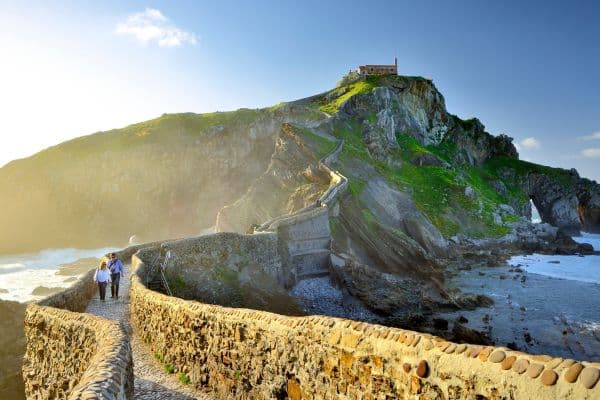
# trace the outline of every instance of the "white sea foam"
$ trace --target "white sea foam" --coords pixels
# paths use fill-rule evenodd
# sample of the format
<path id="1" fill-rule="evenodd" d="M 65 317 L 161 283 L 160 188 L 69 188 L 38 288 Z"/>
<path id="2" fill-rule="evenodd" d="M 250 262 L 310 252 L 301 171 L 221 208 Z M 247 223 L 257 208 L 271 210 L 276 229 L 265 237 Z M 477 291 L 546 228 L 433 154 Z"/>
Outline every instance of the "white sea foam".
<path id="1" fill-rule="evenodd" d="M 24 302 L 41 298 L 30 294 L 37 286 L 54 287 L 67 287 L 73 282 L 64 282 L 72 276 L 56 275 L 59 265 L 73 262 L 79 259 L 91 257 L 100 257 L 115 248 L 89 249 L 48 249 L 36 253 L 0 256 L 0 290 L 0 299 Z M 90 268 L 95 266 L 90 264 Z"/>
<path id="2" fill-rule="evenodd" d="M 572 238 L 576 241 L 580 243 L 587 243 L 591 244 L 594 248 L 594 250 L 600 251 L 600 234 L 587 233 L 583 232 L 581 236 Z"/>
<path id="3" fill-rule="evenodd" d="M 585 256 L 550 255 L 532 254 L 533 255 L 519 256 L 512 257 L 509 261 L 510 265 L 522 264 L 528 272 L 535 273 L 556 278 L 580 281 L 600 284 L 600 256 L 595 255 Z M 595 250 L 600 250 L 600 234 L 594 234 L 584 233 L 582 236 L 573 238 L 579 243 L 591 243 Z"/>

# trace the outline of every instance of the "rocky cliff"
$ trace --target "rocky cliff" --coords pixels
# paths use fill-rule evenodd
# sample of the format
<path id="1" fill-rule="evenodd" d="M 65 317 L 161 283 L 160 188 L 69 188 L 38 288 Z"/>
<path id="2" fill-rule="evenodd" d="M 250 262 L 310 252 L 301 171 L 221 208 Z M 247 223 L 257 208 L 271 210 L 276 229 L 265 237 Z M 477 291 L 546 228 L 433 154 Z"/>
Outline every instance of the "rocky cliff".
<path id="1" fill-rule="evenodd" d="M 11 162 L 0 170 L 0 225 L 11 228 L 0 231 L 0 253 L 21 252 L 51 247 L 83 247 L 125 244 L 131 235 L 137 235 L 140 241 L 193 235 L 214 224 L 214 217 L 222 206 L 237 199 L 247 190 L 249 183 L 262 174 L 267 167 L 275 145 L 275 136 L 284 121 L 316 120 L 320 113 L 293 106 L 284 106 L 273 109 L 257 110 L 240 110 L 228 113 L 163 115 L 159 118 L 124 128 L 78 138 L 48 149 L 28 158 Z"/>
<path id="2" fill-rule="evenodd" d="M 0 168 L 0 224 L 9 228 L 0 232 L 0 252 L 19 252 L 49 247 L 119 245 L 135 234 L 141 241 L 194 235 L 218 222 L 220 230 L 247 231 L 253 225 L 278 215 L 292 212 L 317 199 L 327 185 L 327 176 L 320 171 L 317 161 L 343 139 L 343 150 L 333 165 L 349 178 L 350 191 L 331 221 L 336 247 L 366 263 L 380 265 L 385 272 L 393 269 L 414 270 L 413 263 L 435 267 L 435 259 L 452 254 L 452 238 L 460 235 L 473 238 L 499 238 L 512 232 L 511 224 L 530 215 L 530 198 L 536 205 L 545 221 L 569 233 L 600 230 L 600 186 L 569 171 L 545 167 L 521 161 L 508 135 L 492 136 L 477 119 L 462 120 L 446 111 L 444 98 L 430 80 L 417 77 L 388 76 L 346 80 L 333 90 L 305 99 L 265 109 L 206 114 L 175 114 L 116 130 L 80 137 Z"/>

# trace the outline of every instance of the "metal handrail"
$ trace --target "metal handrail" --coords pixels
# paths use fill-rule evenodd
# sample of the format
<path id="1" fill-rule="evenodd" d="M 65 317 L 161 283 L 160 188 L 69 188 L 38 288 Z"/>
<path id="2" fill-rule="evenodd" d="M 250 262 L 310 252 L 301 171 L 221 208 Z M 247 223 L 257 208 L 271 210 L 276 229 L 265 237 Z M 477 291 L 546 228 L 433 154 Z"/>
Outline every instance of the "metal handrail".
<path id="1" fill-rule="evenodd" d="M 166 292 L 169 296 L 173 296 L 172 292 L 169 286 L 164 272 L 169 261 L 171 257 L 171 252 L 172 251 L 168 250 L 163 261 L 158 267 L 158 271 L 160 275 L 160 280 L 161 284 Z M 151 272 L 155 267 L 157 265 L 160 258 L 160 252 L 149 267 L 146 273 L 146 287 L 149 288 L 150 286 L 150 280 Z"/>
<path id="2" fill-rule="evenodd" d="M 161 283 L 162 283 L 165 290 L 169 296 L 173 296 L 172 292 L 169 286 L 165 276 L 164 271 L 170 259 L 171 255 L 171 251 L 169 249 L 166 254 L 162 264 L 160 266 L 159 270 L 161 279 Z"/>

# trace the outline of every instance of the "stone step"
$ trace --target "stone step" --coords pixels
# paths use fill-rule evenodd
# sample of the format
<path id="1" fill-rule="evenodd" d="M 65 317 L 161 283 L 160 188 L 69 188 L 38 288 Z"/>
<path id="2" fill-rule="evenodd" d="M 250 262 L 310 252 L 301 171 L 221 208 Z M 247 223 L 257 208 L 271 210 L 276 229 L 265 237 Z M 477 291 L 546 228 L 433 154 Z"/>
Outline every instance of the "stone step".
<path id="1" fill-rule="evenodd" d="M 301 276 L 298 277 L 298 281 L 300 281 L 308 279 L 325 277 L 330 275 L 329 272 L 330 271 L 320 271 L 322 272 L 318 272 L 310 274 L 305 274 Z"/>
<path id="2" fill-rule="evenodd" d="M 328 250 L 331 242 L 331 236 L 326 236 L 324 237 L 317 237 L 308 239 L 300 240 L 293 240 L 287 243 L 288 250 L 290 255 L 295 255 L 304 254 L 314 250 Z"/>

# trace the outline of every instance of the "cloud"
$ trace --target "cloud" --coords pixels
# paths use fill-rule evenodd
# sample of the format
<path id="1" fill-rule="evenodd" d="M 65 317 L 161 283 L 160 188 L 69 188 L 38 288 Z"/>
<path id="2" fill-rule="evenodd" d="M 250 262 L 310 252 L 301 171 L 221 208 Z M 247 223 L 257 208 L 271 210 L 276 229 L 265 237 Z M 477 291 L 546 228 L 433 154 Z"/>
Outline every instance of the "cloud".
<path id="1" fill-rule="evenodd" d="M 600 140 L 600 131 L 596 131 L 588 135 L 578 137 L 579 140 L 589 141 L 590 140 Z"/>
<path id="2" fill-rule="evenodd" d="M 182 30 L 170 22 L 168 18 L 161 13 L 158 9 L 147 8 L 142 12 L 136 13 L 129 15 L 125 21 L 118 23 L 115 32 L 120 35 L 127 35 L 132 36 L 142 43 L 145 44 L 152 42 L 156 43 L 159 47 L 178 47 L 187 44 L 195 45 L 198 40 L 196 34 Z"/>
<path id="3" fill-rule="evenodd" d="M 600 158 L 600 148 L 586 148 L 581 151 L 581 153 L 584 157 L 589 158 Z"/>
<path id="4" fill-rule="evenodd" d="M 522 141 L 518 143 L 518 148 L 529 149 L 536 149 L 540 147 L 540 142 L 534 137 L 529 137 L 522 140 Z"/>

